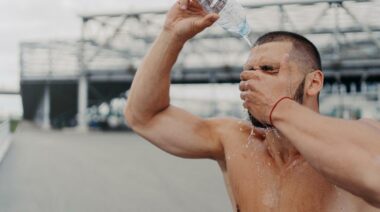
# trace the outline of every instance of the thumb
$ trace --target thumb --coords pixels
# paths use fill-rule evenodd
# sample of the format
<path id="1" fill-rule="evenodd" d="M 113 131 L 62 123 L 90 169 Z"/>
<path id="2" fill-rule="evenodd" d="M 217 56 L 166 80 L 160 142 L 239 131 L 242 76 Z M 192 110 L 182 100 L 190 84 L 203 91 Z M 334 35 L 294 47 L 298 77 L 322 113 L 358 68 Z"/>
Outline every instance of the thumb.
<path id="1" fill-rule="evenodd" d="M 204 29 L 210 26 L 218 20 L 219 16 L 219 15 L 215 13 L 211 13 L 209 14 L 208 14 L 198 21 L 196 22 L 196 26 L 200 28 L 200 29 Z"/>

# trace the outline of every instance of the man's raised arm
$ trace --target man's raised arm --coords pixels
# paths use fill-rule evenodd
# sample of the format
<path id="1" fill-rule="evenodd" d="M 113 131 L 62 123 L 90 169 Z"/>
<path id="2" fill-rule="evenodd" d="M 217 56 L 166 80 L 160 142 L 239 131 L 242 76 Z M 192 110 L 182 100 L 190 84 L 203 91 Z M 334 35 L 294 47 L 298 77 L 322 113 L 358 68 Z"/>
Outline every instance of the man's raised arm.
<path id="1" fill-rule="evenodd" d="M 189 113 L 181 109 L 170 105 L 169 95 L 170 79 L 170 72 L 185 42 L 215 22 L 218 18 L 218 14 L 207 14 L 196 1 L 185 0 L 181 0 L 171 8 L 167 15 L 164 27 L 140 66 L 133 81 L 129 94 L 125 111 L 125 116 L 128 123 L 133 129 L 137 133 L 165 151 L 181 157 L 200 158 L 212 158 L 217 159 L 222 157 L 223 153 L 223 149 L 217 132 L 219 120 L 204 120 Z"/>

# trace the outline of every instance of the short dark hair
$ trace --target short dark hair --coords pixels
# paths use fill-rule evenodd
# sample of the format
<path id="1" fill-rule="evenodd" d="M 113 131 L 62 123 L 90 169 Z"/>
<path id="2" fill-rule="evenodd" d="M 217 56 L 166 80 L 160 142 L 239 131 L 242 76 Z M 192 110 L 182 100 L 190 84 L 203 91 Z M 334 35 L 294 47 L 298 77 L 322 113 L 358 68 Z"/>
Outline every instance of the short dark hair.
<path id="1" fill-rule="evenodd" d="M 274 31 L 265 34 L 258 38 L 255 43 L 254 46 L 255 47 L 266 43 L 280 41 L 288 41 L 292 43 L 294 47 L 294 49 L 302 55 L 302 60 L 306 62 L 310 65 L 312 69 L 317 70 L 322 70 L 322 64 L 320 55 L 318 50 L 314 44 L 306 38 L 303 36 L 296 33 L 285 31 Z"/>

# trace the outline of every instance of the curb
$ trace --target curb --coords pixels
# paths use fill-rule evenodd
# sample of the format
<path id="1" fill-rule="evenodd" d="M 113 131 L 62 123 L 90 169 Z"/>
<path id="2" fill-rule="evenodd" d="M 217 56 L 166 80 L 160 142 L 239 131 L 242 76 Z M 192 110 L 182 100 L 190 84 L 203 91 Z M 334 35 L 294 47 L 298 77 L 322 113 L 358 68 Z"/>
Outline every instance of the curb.
<path id="1" fill-rule="evenodd" d="M 11 142 L 11 136 L 8 136 L 5 140 L 0 143 L 0 165 L 1 163 L 5 157 L 5 156 L 7 153 L 9 149 Z"/>

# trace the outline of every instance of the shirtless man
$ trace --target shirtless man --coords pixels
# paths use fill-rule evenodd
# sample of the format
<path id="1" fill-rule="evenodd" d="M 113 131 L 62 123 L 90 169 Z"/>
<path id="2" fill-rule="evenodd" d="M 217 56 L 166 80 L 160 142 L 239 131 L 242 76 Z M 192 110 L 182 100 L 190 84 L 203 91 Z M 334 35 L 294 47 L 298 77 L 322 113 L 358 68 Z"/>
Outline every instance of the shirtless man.
<path id="1" fill-rule="evenodd" d="M 240 88 L 243 105 L 249 111 L 251 123 L 247 123 L 231 118 L 202 119 L 170 104 L 169 94 L 170 80 L 170 71 L 186 41 L 214 23 L 218 18 L 218 14 L 206 14 L 195 0 L 181 0 L 169 10 L 163 29 L 139 68 L 132 85 L 125 110 L 126 119 L 135 132 L 166 152 L 184 158 L 209 158 L 218 162 L 224 177 L 228 192 L 235 211 L 246 212 L 284 211 L 289 212 L 332 211 L 380 211 L 380 123 L 370 120 L 349 121 L 322 116 L 318 112 L 318 95 L 323 86 L 323 74 L 320 69 L 320 61 L 318 52 L 312 44 L 304 38 L 295 34 L 283 32 L 270 33 L 260 38 L 255 44 L 241 74 Z M 263 124 L 273 126 L 272 130 L 266 131 L 260 128 Z"/>

